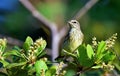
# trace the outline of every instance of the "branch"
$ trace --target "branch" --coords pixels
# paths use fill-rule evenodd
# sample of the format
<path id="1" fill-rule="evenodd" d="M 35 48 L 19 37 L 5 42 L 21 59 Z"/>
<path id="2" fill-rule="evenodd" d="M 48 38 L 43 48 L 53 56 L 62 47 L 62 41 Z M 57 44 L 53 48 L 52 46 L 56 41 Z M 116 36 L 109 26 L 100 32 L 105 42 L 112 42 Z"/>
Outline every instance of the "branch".
<path id="1" fill-rule="evenodd" d="M 17 39 L 3 35 L 0 34 L 0 38 L 6 38 L 7 39 L 7 43 L 11 45 L 22 46 L 23 42 Z"/>
<path id="2" fill-rule="evenodd" d="M 51 29 L 50 30 L 56 29 L 56 24 L 51 22 L 47 19 L 39 12 L 37 10 L 30 2 L 29 0 L 19 0 L 27 9 L 28 10 L 32 13 L 33 16 L 41 22 L 47 27 Z"/>
<path id="3" fill-rule="evenodd" d="M 29 0 L 19 0 L 32 14 L 35 18 L 41 22 L 47 27 L 51 30 L 52 41 L 51 54 L 53 62 L 54 60 L 58 55 L 59 45 L 59 44 L 61 40 L 66 34 L 67 32 L 66 27 L 64 27 L 60 30 L 57 29 L 57 25 L 55 23 L 51 22 L 47 19 L 39 12 L 37 10 L 31 3 Z M 94 4 L 98 2 L 98 0 L 91 0 L 76 14 L 77 15 L 73 18 L 77 20 L 81 18 L 81 16 L 83 16 Z"/>
<path id="4" fill-rule="evenodd" d="M 66 33 L 66 29 L 64 28 L 59 31 L 57 28 L 57 25 L 55 23 L 51 22 L 47 19 L 39 12 L 37 10 L 31 3 L 31 2 L 28 1 L 30 0 L 18 0 L 32 13 L 33 17 L 34 17 L 39 21 L 43 23 L 46 27 L 50 29 L 51 33 L 52 40 L 51 47 L 51 58 L 53 62 L 54 60 L 58 55 L 59 49 L 59 44 L 61 40 Z"/>
<path id="5" fill-rule="evenodd" d="M 113 72 L 114 76 L 120 76 L 120 73 L 119 75 L 115 69 L 111 72 Z"/>
<path id="6" fill-rule="evenodd" d="M 60 38 L 62 38 L 66 36 L 68 32 L 67 31 L 69 30 L 67 26 L 68 25 L 65 26 L 62 28 L 61 29 L 59 32 Z"/>
<path id="7" fill-rule="evenodd" d="M 78 12 L 73 18 L 74 19 L 79 20 L 83 15 L 87 13 L 87 11 L 88 11 L 100 0 L 90 0 L 90 1 L 86 3 L 84 7 L 81 8 Z"/>

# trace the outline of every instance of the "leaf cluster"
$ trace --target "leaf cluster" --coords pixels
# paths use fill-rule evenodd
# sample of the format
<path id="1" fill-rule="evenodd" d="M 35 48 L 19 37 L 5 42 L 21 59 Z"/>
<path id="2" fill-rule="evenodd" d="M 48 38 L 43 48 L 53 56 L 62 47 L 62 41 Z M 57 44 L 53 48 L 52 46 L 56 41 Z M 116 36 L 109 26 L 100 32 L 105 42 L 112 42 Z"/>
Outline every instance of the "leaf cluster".
<path id="1" fill-rule="evenodd" d="M 63 49 L 64 53 L 66 53 L 64 57 L 60 60 L 60 64 L 58 59 L 58 65 L 52 65 L 53 63 L 47 59 L 45 55 L 46 55 L 45 49 L 47 44 L 45 40 L 42 38 L 40 38 L 35 41 L 33 41 L 31 37 L 28 36 L 25 41 L 22 48 L 20 48 L 16 46 L 11 50 L 7 51 L 4 49 L 7 47 L 7 43 L 6 39 L 0 39 L 0 62 L 2 65 L 1 69 L 4 71 L 0 72 L 0 76 L 2 75 L 3 76 L 40 76 L 63 76 L 68 75 L 68 71 L 70 70 L 74 71 L 75 76 L 77 74 L 83 73 L 89 70 L 104 69 L 102 70 L 108 71 L 113 70 L 114 67 L 113 64 L 114 59 L 115 61 L 116 55 L 112 47 L 114 45 L 110 43 L 116 42 L 115 41 L 116 34 L 115 36 L 115 33 L 112 37 L 105 41 L 103 41 L 97 42 L 95 38 L 94 38 L 92 42 L 94 44 L 86 44 L 88 45 L 83 44 L 78 47 L 74 53 L 71 53 L 66 50 Z M 110 46 L 108 48 L 108 45 L 112 45 Z"/>
<path id="2" fill-rule="evenodd" d="M 74 65 L 74 70 L 76 71 L 76 75 L 78 72 L 79 74 L 85 72 L 89 70 L 93 70 L 102 69 L 105 71 L 110 71 L 114 69 L 114 65 L 113 65 L 115 58 L 116 60 L 116 55 L 114 50 L 113 49 L 113 45 L 115 41 L 117 34 L 113 34 L 113 36 L 108 39 L 104 41 L 103 40 L 99 42 L 96 41 L 96 37 L 95 39 L 94 37 L 92 43 L 94 44 L 86 44 L 88 45 L 83 44 L 78 47 L 75 51 L 76 52 L 71 53 L 66 50 L 62 50 L 67 54 L 63 57 L 63 61 L 67 64 L 70 69 L 71 66 L 71 69 Z M 113 38 L 114 35 L 114 40 Z M 112 46 L 109 46 L 110 45 Z"/>

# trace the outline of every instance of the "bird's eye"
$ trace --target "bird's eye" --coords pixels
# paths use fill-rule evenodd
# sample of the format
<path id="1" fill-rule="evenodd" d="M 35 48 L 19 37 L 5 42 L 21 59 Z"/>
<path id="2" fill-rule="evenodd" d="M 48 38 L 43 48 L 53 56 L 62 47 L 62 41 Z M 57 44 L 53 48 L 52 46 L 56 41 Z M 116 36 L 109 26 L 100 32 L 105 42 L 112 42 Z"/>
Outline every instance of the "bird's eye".
<path id="1" fill-rule="evenodd" d="M 72 23 L 76 23 L 78 22 L 74 22 Z"/>

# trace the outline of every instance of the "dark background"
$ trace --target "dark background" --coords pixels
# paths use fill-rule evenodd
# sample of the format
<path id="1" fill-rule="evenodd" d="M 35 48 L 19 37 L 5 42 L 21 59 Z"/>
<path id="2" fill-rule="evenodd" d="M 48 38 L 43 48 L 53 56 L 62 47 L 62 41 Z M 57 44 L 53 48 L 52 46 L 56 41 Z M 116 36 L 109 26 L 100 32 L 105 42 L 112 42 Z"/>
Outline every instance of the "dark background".
<path id="1" fill-rule="evenodd" d="M 82 30 L 85 36 L 84 41 L 86 43 L 91 43 L 91 41 L 94 36 L 96 37 L 98 41 L 101 40 L 105 40 L 107 39 L 115 33 L 118 33 L 118 38 L 114 46 L 116 51 L 119 56 L 120 54 L 120 33 L 120 0 L 101 0 L 90 9 L 79 21 L 80 21 Z M 27 36 L 31 36 L 34 40 L 42 36 L 42 37 L 46 39 L 49 44 L 48 48 L 50 45 L 50 37 L 46 31 L 41 28 L 42 24 L 36 20 L 26 8 L 17 0 L 0 0 L 0 34 L 13 37 L 22 41 L 24 41 Z M 47 18 L 52 21 L 58 24 L 60 26 L 58 27 L 64 26 L 67 22 L 69 20 L 90 0 L 31 0 L 32 3 L 38 10 L 40 12 Z M 120 70 L 120 66 L 118 69 Z"/>

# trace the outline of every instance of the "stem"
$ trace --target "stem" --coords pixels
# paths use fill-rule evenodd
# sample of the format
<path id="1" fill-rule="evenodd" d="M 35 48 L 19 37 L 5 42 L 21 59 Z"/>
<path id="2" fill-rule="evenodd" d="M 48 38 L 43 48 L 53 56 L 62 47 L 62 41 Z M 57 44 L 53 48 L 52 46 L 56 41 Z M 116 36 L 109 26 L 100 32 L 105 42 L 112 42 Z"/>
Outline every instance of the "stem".
<path id="1" fill-rule="evenodd" d="M 74 19 L 79 20 L 82 16 L 88 12 L 88 10 L 89 10 L 100 0 L 88 0 L 90 1 L 86 3 L 84 7 L 81 8 L 78 12 L 73 18 Z"/>
<path id="2" fill-rule="evenodd" d="M 64 52 L 68 55 L 73 56 L 71 57 L 78 58 L 73 54 L 71 53 L 66 51 L 66 50 L 63 49 L 63 53 Z"/>

